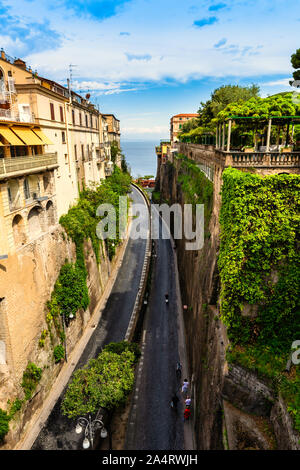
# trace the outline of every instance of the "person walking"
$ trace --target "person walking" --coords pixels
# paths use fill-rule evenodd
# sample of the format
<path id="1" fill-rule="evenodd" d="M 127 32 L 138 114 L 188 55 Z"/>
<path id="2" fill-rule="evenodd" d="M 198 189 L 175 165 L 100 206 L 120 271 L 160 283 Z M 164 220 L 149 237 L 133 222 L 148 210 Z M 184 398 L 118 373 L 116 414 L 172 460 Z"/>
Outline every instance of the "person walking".
<path id="1" fill-rule="evenodd" d="M 192 401 L 190 396 L 187 396 L 186 401 L 185 399 L 185 404 L 187 408 L 190 408 L 191 404 L 191 400 Z"/>
<path id="2" fill-rule="evenodd" d="M 181 374 L 182 366 L 180 362 L 178 361 L 176 365 L 176 376 L 179 381 L 181 377 Z"/>
<path id="3" fill-rule="evenodd" d="M 184 379 L 182 387 L 182 393 L 184 396 L 185 398 L 186 396 L 188 391 L 189 383 L 187 379 Z"/>
<path id="4" fill-rule="evenodd" d="M 190 408 L 186 408 L 184 411 L 184 421 L 186 421 L 190 418 L 191 412 Z"/>

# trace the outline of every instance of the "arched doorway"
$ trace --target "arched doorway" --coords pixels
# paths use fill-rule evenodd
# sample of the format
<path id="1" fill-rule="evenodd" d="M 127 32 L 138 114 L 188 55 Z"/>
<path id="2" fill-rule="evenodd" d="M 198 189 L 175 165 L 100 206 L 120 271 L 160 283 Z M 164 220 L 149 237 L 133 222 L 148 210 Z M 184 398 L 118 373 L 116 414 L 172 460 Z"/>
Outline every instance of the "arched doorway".
<path id="1" fill-rule="evenodd" d="M 15 245 L 17 247 L 24 245 L 26 242 L 26 237 L 24 221 L 21 215 L 17 214 L 13 219 L 12 224 L 13 233 Z"/>
<path id="2" fill-rule="evenodd" d="M 41 218 L 40 220 L 41 215 L 40 214 L 42 210 L 40 207 L 36 206 L 35 207 L 31 209 L 28 215 L 28 227 L 30 238 L 33 238 L 37 236 L 42 233 L 42 229 Z"/>
<path id="3" fill-rule="evenodd" d="M 48 226 L 54 225 L 55 223 L 55 215 L 54 206 L 52 201 L 48 201 L 46 207 L 46 216 L 48 224 Z"/>

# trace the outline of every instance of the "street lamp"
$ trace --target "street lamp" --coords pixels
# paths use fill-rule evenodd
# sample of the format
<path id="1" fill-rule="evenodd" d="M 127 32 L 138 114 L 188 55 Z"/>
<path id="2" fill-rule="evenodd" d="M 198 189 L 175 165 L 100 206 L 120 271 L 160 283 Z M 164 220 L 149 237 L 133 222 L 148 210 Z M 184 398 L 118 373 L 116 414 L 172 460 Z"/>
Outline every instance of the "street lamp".
<path id="1" fill-rule="evenodd" d="M 64 337 L 64 341 L 65 355 L 65 360 L 67 363 L 67 350 L 66 341 L 65 326 L 65 322 L 68 327 L 68 322 L 67 324 L 66 319 L 64 311 L 62 313 L 62 321 Z M 74 315 L 70 309 L 69 310 L 71 313 L 68 315 L 67 319 L 70 319 L 74 318 Z"/>
<path id="2" fill-rule="evenodd" d="M 87 450 L 90 446 L 93 448 L 94 437 L 97 429 L 101 429 L 101 438 L 106 438 L 108 434 L 104 426 L 102 419 L 104 415 L 98 415 L 99 411 L 96 417 L 93 421 L 89 414 L 88 418 L 80 417 L 78 418 L 75 430 L 76 433 L 79 434 L 84 430 L 85 437 L 83 441 L 83 448 Z"/>

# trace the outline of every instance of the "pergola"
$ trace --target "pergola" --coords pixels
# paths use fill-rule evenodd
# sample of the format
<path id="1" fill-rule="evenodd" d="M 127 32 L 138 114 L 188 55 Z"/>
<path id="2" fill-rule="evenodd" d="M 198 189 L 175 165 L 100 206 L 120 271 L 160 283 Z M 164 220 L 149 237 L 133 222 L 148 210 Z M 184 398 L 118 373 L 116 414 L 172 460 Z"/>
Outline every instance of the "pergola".
<path id="1" fill-rule="evenodd" d="M 227 141 L 226 146 L 226 151 L 229 152 L 230 150 L 231 133 L 232 127 L 232 122 L 239 120 L 247 120 L 261 124 L 267 125 L 267 137 L 266 148 L 265 152 L 270 152 L 270 145 L 271 131 L 272 125 L 287 125 L 286 143 L 288 140 L 290 125 L 292 125 L 292 138 L 293 136 L 295 123 L 300 123 L 300 116 L 271 116 L 268 118 L 263 118 L 259 116 L 255 117 L 251 116 L 231 116 L 226 119 L 216 127 L 216 148 L 220 149 L 225 150 L 226 121 L 228 121 Z"/>

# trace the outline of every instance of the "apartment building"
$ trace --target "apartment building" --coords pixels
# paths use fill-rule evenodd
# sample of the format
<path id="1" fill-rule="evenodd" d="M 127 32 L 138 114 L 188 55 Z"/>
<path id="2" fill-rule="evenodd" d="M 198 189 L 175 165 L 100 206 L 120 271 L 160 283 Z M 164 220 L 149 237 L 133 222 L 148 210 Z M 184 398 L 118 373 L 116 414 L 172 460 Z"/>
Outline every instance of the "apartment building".
<path id="1" fill-rule="evenodd" d="M 7 400 L 7 393 L 15 394 L 28 359 L 43 352 L 34 349 L 43 326 L 45 305 L 50 296 L 61 266 L 70 254 L 66 250 L 66 243 L 62 237 L 59 217 L 77 202 L 80 188 L 99 182 L 110 174 L 113 166 L 110 161 L 109 125 L 106 119 L 89 100 L 88 96 L 83 97 L 69 89 L 32 71 L 23 60 L 10 58 L 2 49 L 0 55 L 0 223 L 1 229 L 0 250 L 0 408 Z"/>
<path id="2" fill-rule="evenodd" d="M 178 114 L 176 115 L 171 117 L 170 124 L 170 136 L 171 142 L 177 142 L 178 140 L 177 136 L 181 131 L 183 124 L 189 120 L 192 119 L 199 117 L 199 115 L 197 114 Z"/>
<path id="3" fill-rule="evenodd" d="M 108 138 L 110 143 L 115 142 L 120 146 L 120 121 L 112 114 L 105 114 L 103 115 L 107 122 L 108 126 Z"/>

